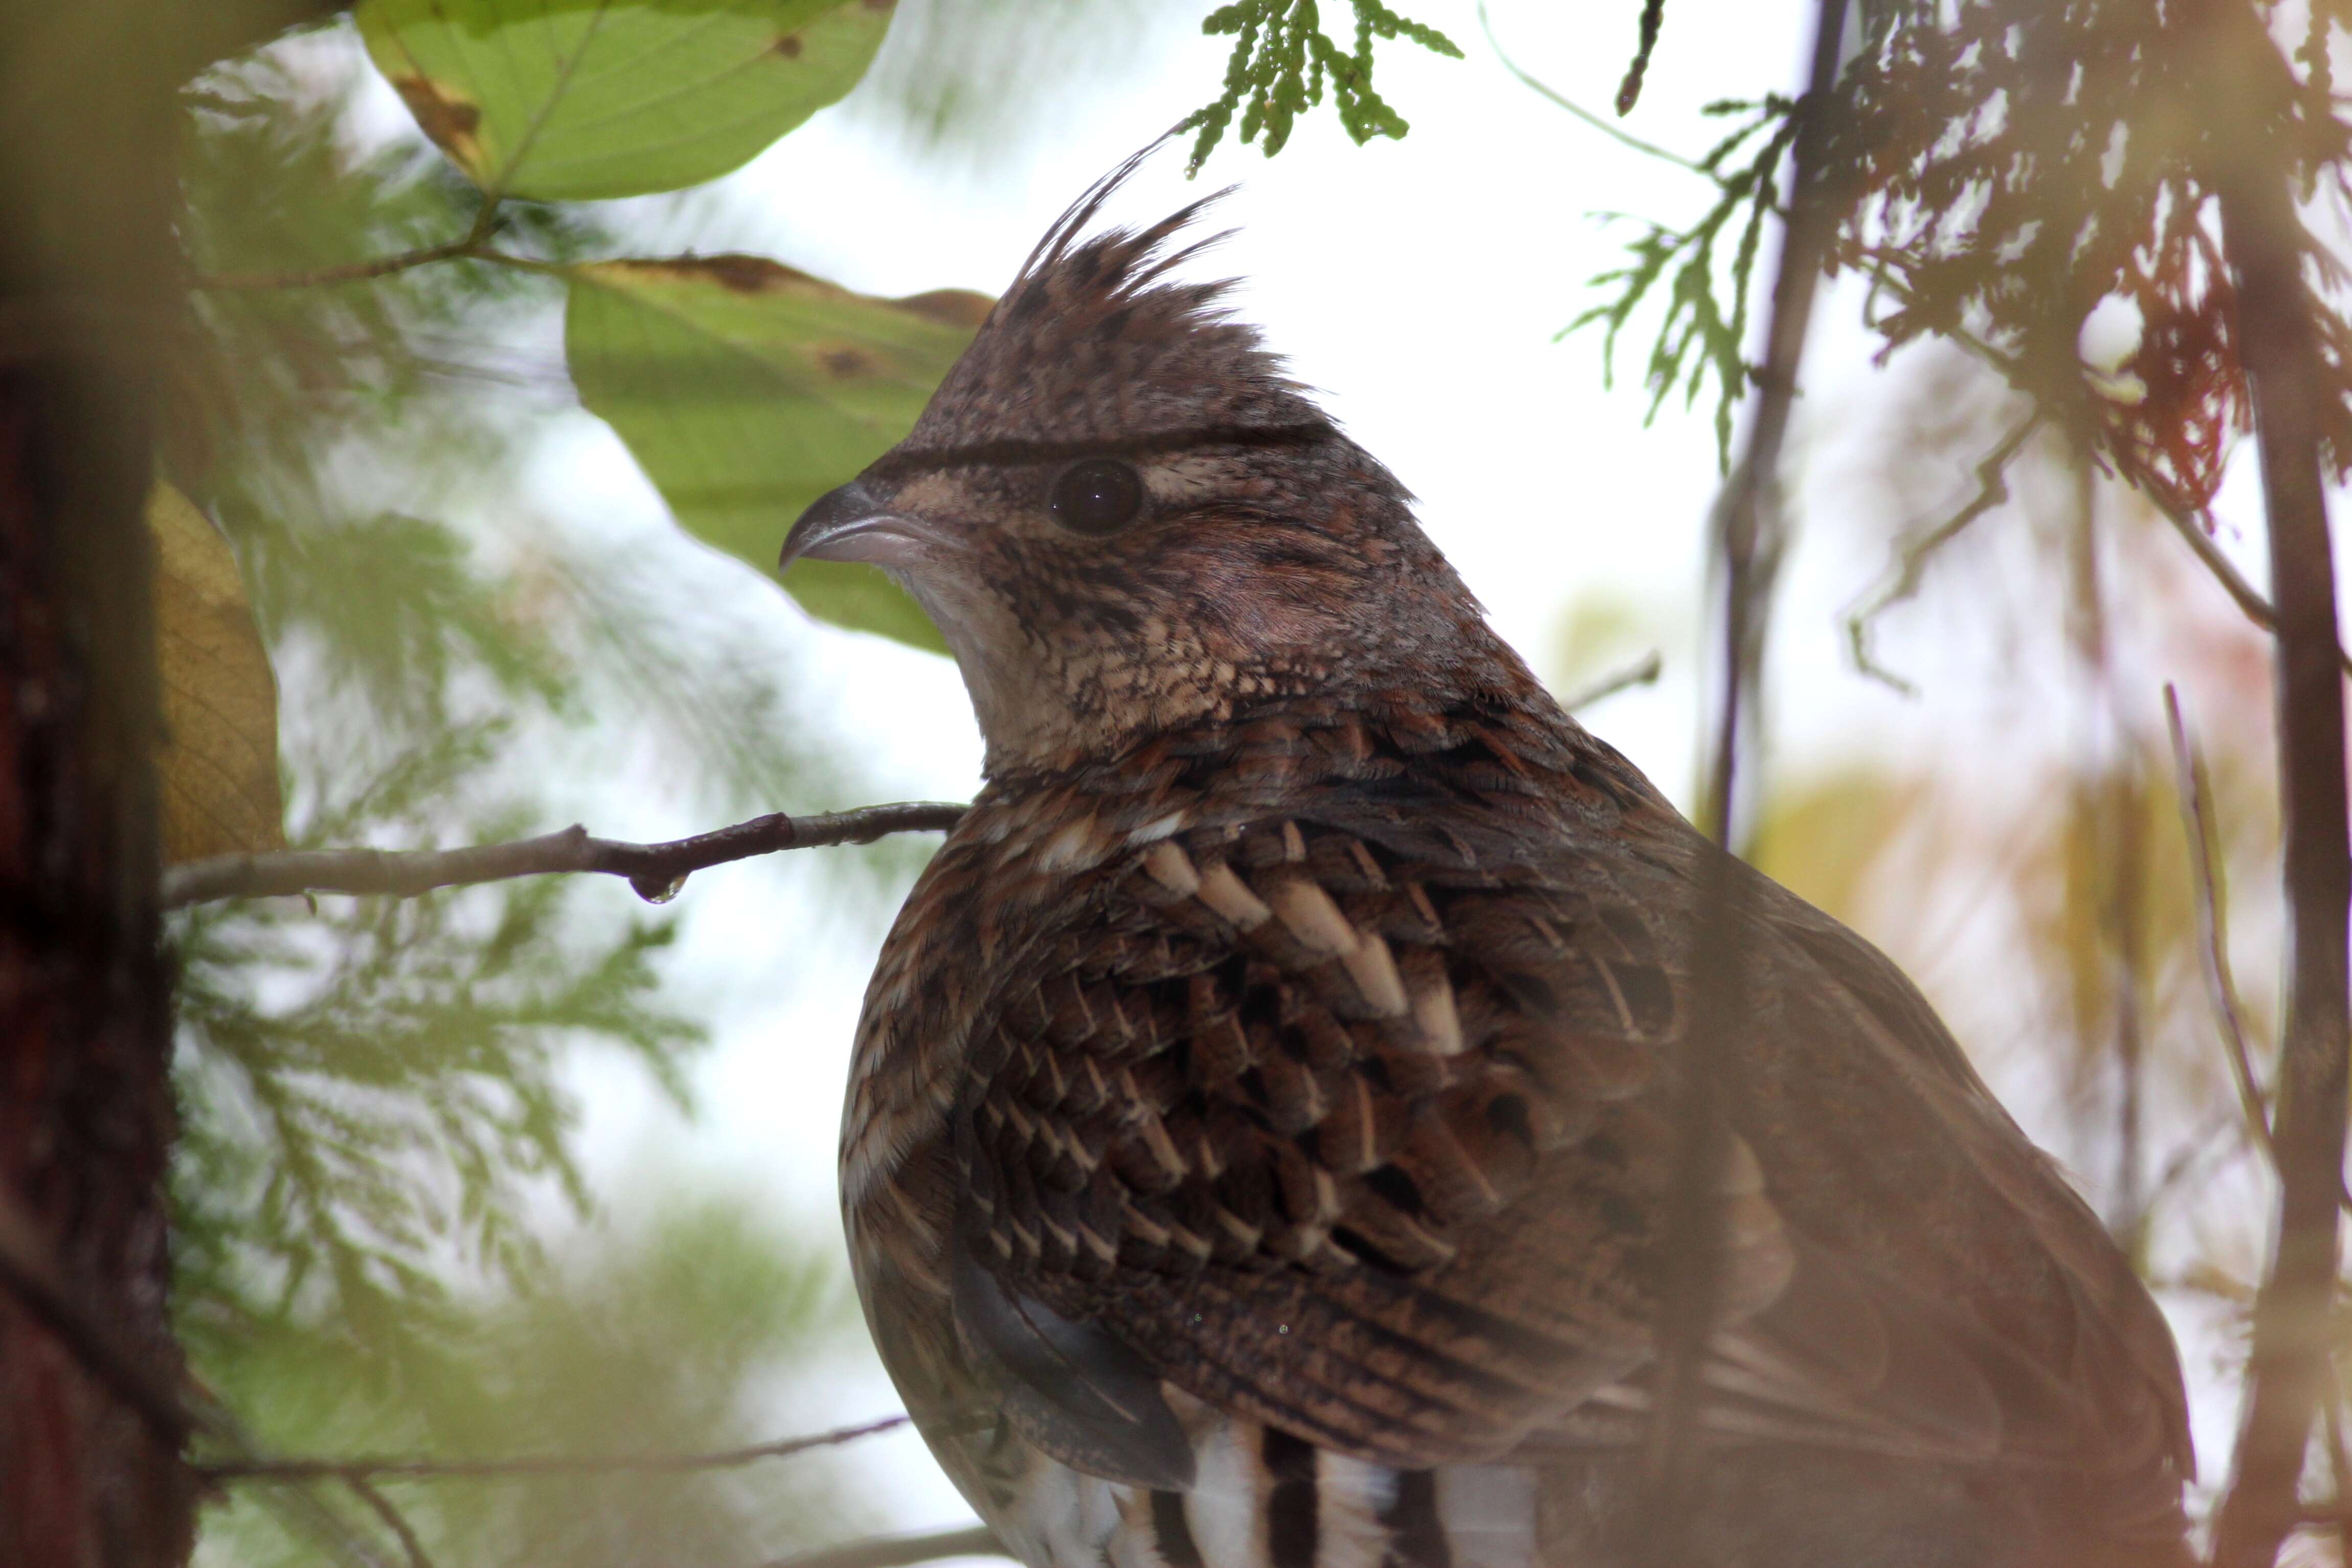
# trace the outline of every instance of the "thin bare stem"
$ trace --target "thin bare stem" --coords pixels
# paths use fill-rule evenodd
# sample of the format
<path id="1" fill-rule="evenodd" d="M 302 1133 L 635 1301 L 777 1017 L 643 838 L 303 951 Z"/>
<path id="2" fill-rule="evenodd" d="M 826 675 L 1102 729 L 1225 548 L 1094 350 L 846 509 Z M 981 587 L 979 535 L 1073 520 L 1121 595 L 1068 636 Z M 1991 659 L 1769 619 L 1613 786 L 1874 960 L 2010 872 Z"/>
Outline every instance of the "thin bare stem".
<path id="1" fill-rule="evenodd" d="M 2226 917 L 2214 852 L 2217 836 L 2205 767 L 2188 733 L 2176 689 L 2169 682 L 2163 690 L 2175 767 L 2176 790 L 2189 852 L 2203 976 L 2249 1133 L 2268 1161 L 2276 1163 L 2270 1117 L 2256 1075 L 2227 954 Z"/>
<path id="2" fill-rule="evenodd" d="M 189 286 L 197 291 L 224 292 L 301 289 L 369 280 L 453 259 L 473 260 L 514 270 L 561 276 L 570 271 L 566 264 L 500 250 L 490 245 L 495 207 L 487 207 L 472 231 L 460 239 L 379 258 L 308 270 L 218 273 L 193 278 Z"/>
<path id="3" fill-rule="evenodd" d="M 1843 184 L 1826 162 L 1847 0 L 1819 0 L 1808 90 L 1796 111 L 1790 204 L 1775 277 L 1764 354 L 1744 450 L 1715 510 L 1716 542 L 1723 567 L 1722 677 L 1704 821 L 1720 848 L 1702 877 L 1696 919 L 1692 1019 L 1677 1047 L 1675 1163 L 1661 1226 L 1656 1410 L 1645 1440 L 1642 1559 L 1658 1568 L 1687 1568 L 1693 1525 L 1705 1508 L 1706 1482 L 1701 1442 L 1706 1342 L 1713 1331 L 1725 1244 L 1719 1193 L 1732 1147 L 1720 1106 L 1740 1091 L 1729 1079 L 1735 1060 L 1718 1046 L 1734 1036 L 1746 1005 L 1745 873 L 1731 853 L 1744 706 L 1758 683 L 1769 601 L 1785 531 L 1780 484 L 1782 454 L 1798 390 L 1798 373 Z"/>
<path id="4" fill-rule="evenodd" d="M 796 817 L 777 812 L 715 831 L 665 843 L 646 844 L 595 838 L 579 825 L 533 838 L 443 850 L 394 851 L 336 849 L 214 857 L 167 868 L 160 900 L 166 909 L 226 899 L 323 892 L 412 897 L 442 887 L 473 885 L 535 875 L 587 872 L 625 877 L 643 898 L 665 902 L 694 870 L 788 849 L 867 843 L 896 833 L 948 830 L 966 808 L 950 803 L 912 801 Z"/>
<path id="5" fill-rule="evenodd" d="M 400 1457 L 360 1457 L 341 1459 L 323 1458 L 238 1459 L 193 1467 L 202 1475 L 217 1481 L 298 1482 L 314 1480 L 499 1479 L 625 1473 L 673 1474 L 733 1468 L 845 1444 L 906 1426 L 907 1415 L 895 1415 L 814 1434 L 712 1452 L 528 1456 L 482 1459 L 444 1459 Z"/>
<path id="6" fill-rule="evenodd" d="M 1561 706 L 1572 713 L 1592 705 L 1606 698 L 1633 687 L 1654 684 L 1659 678 L 1663 668 L 1662 653 L 1653 650 L 1639 660 L 1601 676 L 1561 700 Z"/>
<path id="7" fill-rule="evenodd" d="M 2040 425 L 2042 416 L 2038 409 L 2023 416 L 1975 466 L 1978 487 L 1972 497 L 1945 519 L 1902 546 L 1893 567 L 1877 588 L 1848 614 L 1846 621 L 1850 654 L 1859 670 L 1908 696 L 1916 692 L 1915 685 L 1877 661 L 1871 648 L 1872 624 L 1886 610 L 1916 595 L 1929 559 L 1985 513 L 2009 500 L 2006 468 Z"/>
<path id="8" fill-rule="evenodd" d="M 484 253 L 481 239 L 470 234 L 464 238 L 370 259 L 306 270 L 226 272 L 198 276 L 189 285 L 197 291 L 220 292 L 304 289 L 373 279 L 456 258 L 493 259 Z"/>
<path id="9" fill-rule="evenodd" d="M 2278 618 L 2272 604 L 2238 570 L 2194 515 L 2168 504 L 2160 497 L 2149 492 L 2148 500 L 2207 568 L 2249 621 L 2266 633 L 2275 635 Z M 2336 654 L 2344 670 L 2352 674 L 2352 655 L 2339 647 Z"/>
<path id="10" fill-rule="evenodd" d="M 2199 515 L 2175 506 L 2158 491 L 2135 488 L 2186 542 L 2248 619 L 2265 633 L 2275 633 L 2277 619 L 2273 605 L 2236 567 L 2216 543 Z M 2017 358 L 2002 352 L 1959 324 L 1940 327 L 1939 335 L 1966 351 L 2001 375 L 2021 392 L 2032 396 L 2032 386 Z M 1883 288 L 1906 303 L 1916 302 L 1916 296 L 1880 264 L 1869 263 L 1874 287 Z M 2338 657 L 2346 671 L 2352 674 L 2352 652 L 2338 647 Z"/>
<path id="11" fill-rule="evenodd" d="M 918 1535 L 873 1538 L 772 1562 L 762 1568 L 906 1568 L 911 1564 L 955 1557 L 1012 1555 L 992 1531 L 983 1525 Z"/>
<path id="12" fill-rule="evenodd" d="M 407 1559 L 409 1568 L 434 1568 L 434 1564 L 421 1540 L 396 1506 L 372 1484 L 359 1478 L 346 1477 L 343 1480 L 348 1489 L 365 1504 L 397 1539 Z"/>
<path id="13" fill-rule="evenodd" d="M 1632 150 L 1696 173 L 1704 173 L 1696 161 L 1628 133 L 1606 119 L 1577 104 L 1521 68 L 1500 45 L 1489 19 L 1486 0 L 1479 0 L 1477 12 L 1482 30 L 1499 62 L 1525 86 L 1580 120 Z"/>
<path id="14" fill-rule="evenodd" d="M 2220 1159 L 2241 1145 L 2221 1141 L 2233 1121 L 2243 1125 L 2240 1114 L 2225 1110 L 2183 1140 L 2149 1187 L 2141 1214 L 2151 1215 L 2181 1184 L 2209 1161 Z"/>

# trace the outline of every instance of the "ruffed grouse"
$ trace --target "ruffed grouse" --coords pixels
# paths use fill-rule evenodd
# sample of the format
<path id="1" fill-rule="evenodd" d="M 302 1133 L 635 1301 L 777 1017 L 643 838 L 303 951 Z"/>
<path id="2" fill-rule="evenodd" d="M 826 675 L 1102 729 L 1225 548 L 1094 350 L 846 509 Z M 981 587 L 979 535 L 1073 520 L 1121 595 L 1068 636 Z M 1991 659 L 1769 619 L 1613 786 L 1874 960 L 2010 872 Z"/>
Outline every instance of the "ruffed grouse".
<path id="1" fill-rule="evenodd" d="M 1144 231 L 1088 232 L 1121 171 L 1053 226 L 905 442 L 798 521 L 784 554 L 882 564 L 931 615 L 958 658 L 986 740 L 986 785 L 908 899 L 873 977 L 855 1047 L 842 1151 L 845 1225 L 866 1314 L 884 1359 L 939 1460 L 1009 1548 L 1034 1568 L 1595 1568 L 1639 1562 L 1664 1209 L 1675 1158 L 1676 1041 L 1692 1007 L 1695 921 L 1713 850 L 1635 769 L 1548 697 L 1417 524 L 1400 484 L 1317 408 L 1206 285 L 1175 278 L 1197 205 Z M 2177 1356 L 2163 1320 L 2089 1211 L 1995 1103 L 1919 993 L 1871 945 L 1780 888 L 1743 871 L 1744 1026 L 1705 1043 L 1729 1138 L 1717 1326 L 1706 1351 L 1703 1498 L 1685 1521 L 1690 1568 L 1990 1568 L 2183 1562 L 2180 1489 L 2191 1465 Z"/>

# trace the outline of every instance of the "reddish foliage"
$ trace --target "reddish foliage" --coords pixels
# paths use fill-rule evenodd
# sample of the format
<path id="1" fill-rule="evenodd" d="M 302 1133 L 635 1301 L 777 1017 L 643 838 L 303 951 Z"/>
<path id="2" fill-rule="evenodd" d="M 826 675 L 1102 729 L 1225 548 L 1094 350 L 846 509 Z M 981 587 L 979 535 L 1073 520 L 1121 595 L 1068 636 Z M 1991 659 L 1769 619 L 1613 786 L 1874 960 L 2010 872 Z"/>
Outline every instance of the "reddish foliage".
<path id="1" fill-rule="evenodd" d="M 2248 423 L 2246 384 L 2236 350 L 2232 284 L 2220 251 L 2213 196 L 2217 169 L 2251 156 L 2297 173 L 2306 198 L 2326 185 L 2340 195 L 2352 134 L 2339 119 L 2324 48 L 2327 29 L 2352 19 L 2347 0 L 2315 0 L 2313 31 L 2293 58 L 2265 31 L 2266 13 L 2240 0 L 1904 0 L 1882 12 L 1842 83 L 1831 165 L 1852 182 L 1835 262 L 1871 274 L 1893 306 L 1876 318 L 1891 349 L 1928 332 L 1974 341 L 2020 389 L 2122 476 L 2181 509 L 2200 510 L 2210 500 L 2231 436 Z M 2331 394 L 2321 417 L 2328 463 L 2340 478 L 2352 464 L 2352 334 L 2340 311 L 2345 273 L 2315 241 L 2305 262 Z M 2110 395 L 2086 375 L 2076 345 L 2084 317 L 2109 295 L 2131 301 L 2144 322 L 2137 352 L 2121 367 L 2146 389 L 2136 400 Z"/>

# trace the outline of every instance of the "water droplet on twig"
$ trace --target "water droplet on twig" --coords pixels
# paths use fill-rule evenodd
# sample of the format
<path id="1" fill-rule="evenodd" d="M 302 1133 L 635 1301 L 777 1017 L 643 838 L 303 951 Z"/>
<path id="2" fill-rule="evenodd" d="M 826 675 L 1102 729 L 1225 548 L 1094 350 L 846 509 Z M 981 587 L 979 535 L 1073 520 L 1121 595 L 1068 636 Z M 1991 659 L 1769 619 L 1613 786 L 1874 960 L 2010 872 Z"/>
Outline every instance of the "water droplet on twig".
<path id="1" fill-rule="evenodd" d="M 666 904 L 675 899 L 685 886 L 690 873 L 681 873 L 667 879 L 652 875 L 631 878 L 631 886 L 646 901 L 656 904 Z"/>

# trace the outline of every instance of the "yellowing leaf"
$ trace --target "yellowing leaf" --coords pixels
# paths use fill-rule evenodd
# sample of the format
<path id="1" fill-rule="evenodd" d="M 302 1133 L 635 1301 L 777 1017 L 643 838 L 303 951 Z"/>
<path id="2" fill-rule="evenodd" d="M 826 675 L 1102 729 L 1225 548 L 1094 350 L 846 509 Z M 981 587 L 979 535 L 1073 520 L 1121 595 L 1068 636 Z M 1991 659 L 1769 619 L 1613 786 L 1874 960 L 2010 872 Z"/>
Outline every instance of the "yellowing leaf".
<path id="1" fill-rule="evenodd" d="M 148 500 L 147 517 L 155 549 L 154 604 L 165 740 L 159 760 L 163 858 L 173 863 L 217 854 L 268 851 L 285 847 L 278 766 L 276 688 L 233 552 L 213 524 L 180 491 L 159 482 Z"/>
<path id="2" fill-rule="evenodd" d="M 672 190 L 718 177 L 738 167 L 855 85 L 877 50 L 891 18 L 889 0 L 363 0 L 357 19 L 369 52 L 424 130 L 479 185 L 489 192 L 542 199 L 593 199 Z"/>
<path id="3" fill-rule="evenodd" d="M 584 404 L 613 425 L 688 532 L 772 574 L 787 530 L 810 501 L 853 477 L 905 436 L 940 381 L 968 344 L 991 302 L 982 295 L 946 290 L 893 301 L 856 294 L 762 258 L 727 256 L 677 260 L 599 263 L 572 268 L 566 329 L 569 366 Z M 944 645 L 921 612 L 877 569 L 846 563 L 806 562 L 795 565 L 784 584 L 814 616 L 941 652 Z"/>

